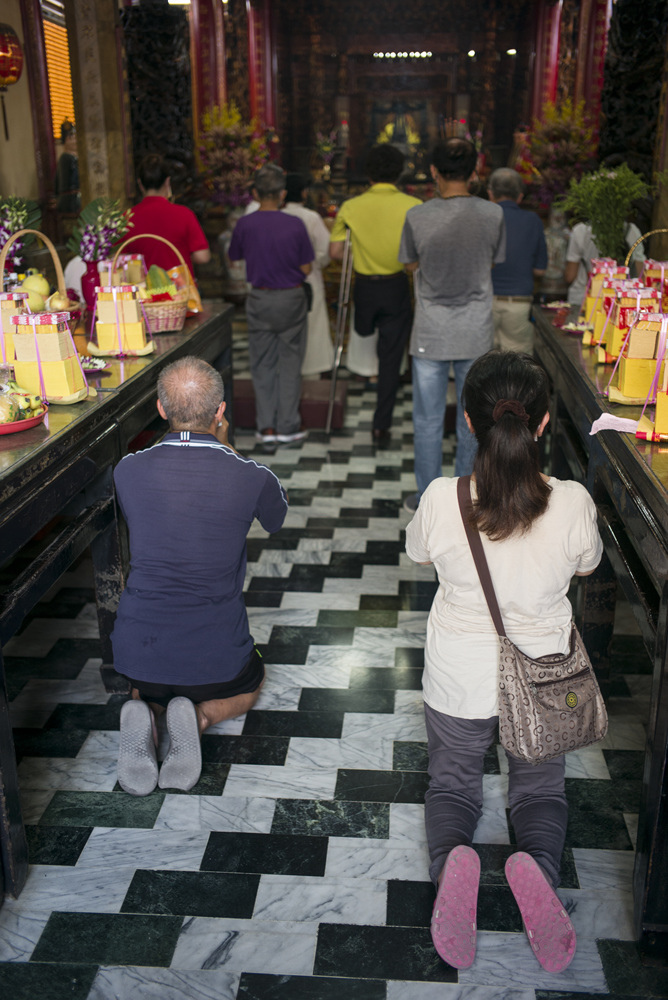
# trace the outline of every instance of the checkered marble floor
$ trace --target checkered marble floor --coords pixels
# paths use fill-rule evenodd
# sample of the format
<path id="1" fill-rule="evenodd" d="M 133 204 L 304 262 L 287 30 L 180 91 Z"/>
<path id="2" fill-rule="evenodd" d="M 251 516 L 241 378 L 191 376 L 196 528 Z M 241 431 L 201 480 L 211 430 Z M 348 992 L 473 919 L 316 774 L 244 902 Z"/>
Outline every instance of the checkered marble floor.
<path id="1" fill-rule="evenodd" d="M 271 537 L 255 526 L 248 541 L 247 603 L 252 630 L 265 658 L 268 678 L 256 708 L 245 717 L 216 726 L 203 737 L 204 773 L 188 795 L 157 791 L 142 800 L 124 794 L 115 782 L 121 696 L 108 696 L 102 685 L 90 568 L 84 560 L 64 578 L 4 649 L 31 862 L 26 889 L 0 909 L 0 994 L 12 1000 L 164 998 L 171 1000 L 547 1000 L 668 996 L 668 974 L 641 966 L 632 940 L 631 879 L 651 668 L 628 616 L 620 614 L 607 689 L 611 726 L 605 742 L 567 759 L 567 787 L 571 810 L 560 895 L 579 933 L 573 965 L 559 977 L 542 972 L 531 952 L 502 869 L 514 841 L 505 805 L 506 766 L 496 747 L 485 759 L 485 809 L 475 837 L 482 864 L 477 957 L 472 968 L 458 972 L 438 959 L 428 934 L 433 891 L 428 879 L 423 813 L 427 759 L 420 687 L 427 614 L 436 587 L 432 569 L 415 565 L 405 556 L 402 497 L 413 490 L 410 386 L 402 387 L 391 446 L 382 452 L 371 445 L 372 388 L 350 381 L 345 429 L 330 438 L 313 431 L 305 443 L 263 456 L 250 433 L 238 433 L 236 447 L 273 467 L 291 494 L 285 528 Z M 446 472 L 452 472 L 453 440 L 445 439 Z M 244 360 L 241 338 L 235 360 L 242 373 Z"/>

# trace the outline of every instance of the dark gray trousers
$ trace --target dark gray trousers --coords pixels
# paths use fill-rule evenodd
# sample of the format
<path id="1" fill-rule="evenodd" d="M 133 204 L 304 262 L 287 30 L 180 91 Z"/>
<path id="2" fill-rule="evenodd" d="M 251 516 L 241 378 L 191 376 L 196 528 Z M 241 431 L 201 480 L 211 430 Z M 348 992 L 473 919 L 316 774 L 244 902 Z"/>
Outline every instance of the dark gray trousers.
<path id="1" fill-rule="evenodd" d="M 428 740 L 430 784 L 425 797 L 425 819 L 430 861 L 430 877 L 436 885 L 449 851 L 459 844 L 470 846 L 482 810 L 483 792 L 483 758 L 495 735 L 498 718 L 472 720 L 452 717 L 438 712 L 425 704 L 425 714 Z M 517 850 L 526 852 L 534 858 L 555 888 L 559 884 L 560 865 L 566 832 L 568 809 L 565 793 L 565 756 L 533 766 L 507 754 L 509 766 L 509 796 L 510 818 L 516 835 Z"/>
<path id="2" fill-rule="evenodd" d="M 299 431 L 301 424 L 299 409 L 301 386 L 301 367 L 306 347 L 307 325 L 307 306 L 304 289 L 300 286 L 292 289 L 252 289 L 248 294 L 246 302 L 250 367 L 254 387 L 257 430 L 262 431 L 272 427 L 278 434 L 291 434 Z"/>

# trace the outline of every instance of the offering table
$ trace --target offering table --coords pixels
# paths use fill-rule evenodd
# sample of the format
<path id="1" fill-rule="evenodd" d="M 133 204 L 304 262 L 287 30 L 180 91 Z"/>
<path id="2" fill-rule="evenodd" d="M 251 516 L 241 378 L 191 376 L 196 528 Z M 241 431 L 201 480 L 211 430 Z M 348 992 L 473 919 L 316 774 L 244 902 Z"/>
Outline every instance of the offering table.
<path id="1" fill-rule="evenodd" d="M 21 555 L 23 567 L 0 596 L 0 645 L 7 642 L 30 611 L 74 561 L 90 546 L 92 556 L 101 646 L 103 680 L 113 683 L 110 635 L 128 564 L 127 537 L 118 517 L 113 492 L 112 469 L 128 450 L 130 442 L 148 428 L 164 431 L 156 411 L 156 380 L 163 367 L 183 356 L 195 355 L 213 364 L 222 373 L 226 399 L 232 398 L 232 306 L 221 301 L 207 301 L 201 314 L 187 321 L 182 332 L 157 335 L 155 353 L 142 357 L 109 358 L 109 370 L 88 378 L 97 393 L 88 399 L 70 406 L 51 405 L 43 424 L 16 434 L 0 436 L 0 564 L 5 566 Z M 28 866 L 27 847 L 19 802 L 17 773 L 2 657 L 0 653 L 0 906 L 5 892 L 17 896 L 25 881 Z M 46 535 L 40 547 L 27 546 L 38 533 Z"/>
<path id="2" fill-rule="evenodd" d="M 616 587 L 620 585 L 630 603 L 653 667 L 634 872 L 634 927 L 645 961 L 665 962 L 668 951 L 668 774 L 666 764 L 668 727 L 668 446 L 643 441 L 630 434 L 607 430 L 590 437 L 591 423 L 605 411 L 638 420 L 642 408 L 609 403 L 604 394 L 613 366 L 596 364 L 596 348 L 583 346 L 580 337 L 566 334 L 552 324 L 553 313 L 535 306 L 536 355 L 547 370 L 552 382 L 551 420 L 548 426 L 549 471 L 557 477 L 574 479 L 586 485 L 598 507 L 600 528 L 605 547 L 604 563 L 597 573 L 583 582 L 582 633 L 595 665 L 605 668 L 607 649 L 611 637 Z"/>

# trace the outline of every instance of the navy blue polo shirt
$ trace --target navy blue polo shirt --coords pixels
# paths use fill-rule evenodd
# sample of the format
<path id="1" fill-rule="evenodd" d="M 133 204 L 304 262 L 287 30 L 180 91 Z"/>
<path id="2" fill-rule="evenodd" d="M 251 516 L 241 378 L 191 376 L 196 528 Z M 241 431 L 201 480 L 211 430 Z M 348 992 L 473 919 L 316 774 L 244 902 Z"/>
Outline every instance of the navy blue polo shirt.
<path id="1" fill-rule="evenodd" d="M 547 250 L 542 222 L 534 212 L 522 208 L 513 200 L 505 199 L 497 202 L 503 211 L 506 229 L 506 255 L 504 263 L 496 264 L 492 271 L 492 280 L 494 295 L 517 296 L 532 296 L 534 285 L 533 269 L 543 270 L 547 268 Z"/>
<path id="2" fill-rule="evenodd" d="M 137 680 L 162 684 L 197 685 L 230 681 L 243 669 L 253 649 L 243 594 L 246 565 L 246 537 L 255 517 L 269 533 L 281 529 L 288 507 L 286 495 L 277 477 L 267 468 L 239 455 L 207 433 L 172 432 L 153 448 L 124 457 L 113 472 L 117 497 L 130 532 L 131 568 L 120 602 L 112 638 L 115 670 Z"/>

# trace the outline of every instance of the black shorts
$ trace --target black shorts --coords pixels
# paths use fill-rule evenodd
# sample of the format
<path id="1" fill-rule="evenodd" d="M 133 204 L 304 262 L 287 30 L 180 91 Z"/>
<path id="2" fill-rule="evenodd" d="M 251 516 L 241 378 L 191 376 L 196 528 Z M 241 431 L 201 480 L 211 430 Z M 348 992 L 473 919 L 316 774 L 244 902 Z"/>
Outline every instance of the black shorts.
<path id="1" fill-rule="evenodd" d="M 265 673 L 261 655 L 255 646 L 247 663 L 236 677 L 227 682 L 202 685 L 177 685 L 159 684 L 127 678 L 133 687 L 137 689 L 142 700 L 166 707 L 172 698 L 184 696 L 196 704 L 207 701 L 230 698 L 239 695 L 256 691 L 264 679 Z"/>

